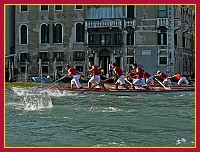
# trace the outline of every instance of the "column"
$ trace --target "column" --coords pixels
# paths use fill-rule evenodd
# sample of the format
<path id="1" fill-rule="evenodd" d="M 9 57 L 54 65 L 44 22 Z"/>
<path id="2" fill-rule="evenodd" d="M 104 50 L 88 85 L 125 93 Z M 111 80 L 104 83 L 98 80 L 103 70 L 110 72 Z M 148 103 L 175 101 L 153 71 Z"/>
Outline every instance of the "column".
<path id="1" fill-rule="evenodd" d="M 127 72 L 127 67 L 126 69 L 127 65 L 127 32 L 125 29 L 123 32 L 123 40 L 124 44 L 123 49 L 123 60 L 124 58 L 123 63 L 123 69 L 121 69 L 125 72 Z"/>
<path id="2" fill-rule="evenodd" d="M 98 65 L 97 58 L 97 52 L 95 50 L 94 57 L 94 64 L 97 65 Z"/>

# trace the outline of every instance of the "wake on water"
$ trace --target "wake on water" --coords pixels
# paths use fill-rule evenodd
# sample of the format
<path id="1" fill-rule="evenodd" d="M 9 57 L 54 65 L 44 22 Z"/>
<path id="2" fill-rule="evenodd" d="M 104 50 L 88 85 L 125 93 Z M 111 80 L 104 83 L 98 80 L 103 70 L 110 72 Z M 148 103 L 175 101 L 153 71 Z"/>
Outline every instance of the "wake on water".
<path id="1" fill-rule="evenodd" d="M 9 103 L 6 103 L 15 106 L 15 108 L 19 110 L 30 111 L 39 110 L 48 108 L 52 108 L 53 106 L 52 102 L 51 97 L 55 97 L 70 96 L 76 96 L 76 93 L 70 93 L 66 91 L 52 90 L 49 89 L 45 90 L 38 88 L 27 88 L 11 87 L 12 91 L 17 95 L 16 99 L 15 99 Z"/>
<path id="2" fill-rule="evenodd" d="M 16 98 L 10 98 L 10 102 L 6 104 L 12 105 L 17 109 L 21 110 L 30 111 L 45 109 L 54 107 L 53 106 L 53 104 L 52 99 L 56 97 L 63 97 L 76 96 L 80 98 L 80 97 L 85 97 L 85 94 L 84 96 L 80 96 L 80 93 L 70 92 L 66 90 L 59 90 L 45 89 L 45 90 L 41 88 L 25 88 L 15 87 L 11 87 L 12 90 L 16 96 Z M 165 97 L 175 98 L 178 98 L 183 97 L 184 99 L 184 95 L 182 94 L 178 94 L 180 95 L 168 96 Z M 118 96 L 118 99 L 129 98 L 133 99 L 132 98 L 132 96 Z M 144 99 L 149 98 L 149 95 L 143 95 L 142 98 Z M 142 96 L 140 95 L 136 95 L 138 96 L 134 96 L 134 99 L 140 98 Z M 153 96 L 157 98 L 161 96 L 161 97 L 164 95 L 155 95 Z M 103 95 L 99 95 L 101 96 L 105 96 L 104 93 Z M 95 97 L 96 99 L 96 95 L 95 93 Z M 92 95 L 91 93 L 90 96 Z"/>

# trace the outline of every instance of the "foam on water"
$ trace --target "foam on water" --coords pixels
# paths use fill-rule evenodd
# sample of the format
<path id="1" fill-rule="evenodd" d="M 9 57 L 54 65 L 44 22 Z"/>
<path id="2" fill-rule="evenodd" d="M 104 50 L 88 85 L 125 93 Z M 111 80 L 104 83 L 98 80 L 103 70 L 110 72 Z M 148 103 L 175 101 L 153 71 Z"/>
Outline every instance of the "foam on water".
<path id="1" fill-rule="evenodd" d="M 16 95 L 19 96 L 23 96 L 28 93 L 28 89 L 21 88 L 17 87 L 11 87 L 11 88 Z"/>
<path id="2" fill-rule="evenodd" d="M 7 87 L 6 94 L 6 142 L 7 146 L 85 146 L 100 147 L 107 146 L 111 147 L 138 146 L 175 146 L 179 147 L 184 146 L 194 146 L 196 141 L 195 140 L 194 128 L 195 124 L 194 105 L 194 95 L 182 94 L 175 95 L 153 94 L 142 94 L 131 96 L 112 95 L 101 93 L 96 93 L 86 92 L 82 94 L 75 92 L 63 90 L 54 90 L 38 88 L 14 88 Z M 52 106 L 53 102 L 56 106 Z"/>
<path id="3" fill-rule="evenodd" d="M 40 90 L 32 88 L 24 88 L 12 87 L 13 92 L 17 95 L 16 99 L 14 101 L 10 101 L 7 105 L 13 105 L 16 109 L 20 110 L 29 111 L 39 110 L 48 108 L 52 108 L 53 106 L 50 96 L 46 93 L 48 92 L 41 92 Z"/>
<path id="4" fill-rule="evenodd" d="M 50 96 L 57 97 L 70 96 L 77 96 L 78 93 L 72 93 L 68 91 L 64 90 L 63 91 L 57 90 L 56 89 L 54 93 L 53 91 L 55 90 L 46 90 L 49 92 Z"/>
<path id="5" fill-rule="evenodd" d="M 38 95 L 32 95 L 24 96 L 22 99 L 23 106 L 23 110 L 28 111 L 40 110 L 43 109 L 48 108 L 52 108 L 53 106 L 52 102 L 50 97 L 45 94 L 40 94 Z"/>
<path id="6" fill-rule="evenodd" d="M 15 101 L 8 103 L 7 104 L 7 105 L 11 105 L 15 107 L 16 109 L 21 110 L 29 111 L 45 109 L 46 108 L 52 108 L 53 106 L 52 102 L 51 97 L 58 97 L 73 96 L 77 96 L 78 93 L 69 92 L 65 90 L 59 90 L 45 89 L 45 90 L 41 88 L 25 88 L 15 87 L 11 87 L 12 91 L 18 96 L 16 97 L 20 99 L 16 101 Z"/>
<path id="7" fill-rule="evenodd" d="M 89 111 L 94 112 L 117 112 L 122 111 L 124 110 L 119 108 L 113 107 L 102 107 L 104 108 L 95 107 L 91 106 L 89 110 Z"/>
<path id="8" fill-rule="evenodd" d="M 109 142 L 106 144 L 100 144 L 94 145 L 94 147 L 98 147 L 107 146 L 123 146 L 121 147 L 126 146 L 124 142 L 119 142 L 121 143 L 115 142 Z"/>
<path id="9" fill-rule="evenodd" d="M 176 141 L 176 145 L 180 145 L 186 143 L 187 140 L 184 138 L 178 138 Z"/>
<path id="10" fill-rule="evenodd" d="M 46 94 L 51 97 L 56 97 L 71 96 L 77 96 L 78 93 L 72 93 L 68 91 L 64 90 L 57 90 L 47 89 L 43 90 L 42 88 L 25 88 L 14 87 L 10 88 L 12 89 L 14 93 L 18 96 L 22 96 L 34 94 Z"/>

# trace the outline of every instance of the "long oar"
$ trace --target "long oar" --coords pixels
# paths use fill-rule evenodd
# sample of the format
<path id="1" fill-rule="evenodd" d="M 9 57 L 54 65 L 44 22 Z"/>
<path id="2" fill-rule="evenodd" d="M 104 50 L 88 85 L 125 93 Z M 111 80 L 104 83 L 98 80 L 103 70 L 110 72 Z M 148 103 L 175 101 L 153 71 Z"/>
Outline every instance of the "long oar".
<path id="1" fill-rule="evenodd" d="M 106 79 L 102 81 L 103 83 L 107 82 L 107 81 L 112 79 L 114 76 L 111 77 Z"/>
<path id="2" fill-rule="evenodd" d="M 170 90 L 170 88 L 165 87 L 165 85 L 156 78 L 154 77 L 157 82 L 166 90 Z"/>
<path id="3" fill-rule="evenodd" d="M 64 75 L 64 76 L 52 83 L 47 87 L 49 87 L 53 86 L 53 85 L 66 77 L 68 76 L 66 75 Z"/>
<path id="4" fill-rule="evenodd" d="M 133 89 L 133 84 L 126 78 L 123 79 L 130 84 Z"/>
<path id="5" fill-rule="evenodd" d="M 86 78 L 85 78 L 81 76 L 80 79 L 86 81 Z"/>

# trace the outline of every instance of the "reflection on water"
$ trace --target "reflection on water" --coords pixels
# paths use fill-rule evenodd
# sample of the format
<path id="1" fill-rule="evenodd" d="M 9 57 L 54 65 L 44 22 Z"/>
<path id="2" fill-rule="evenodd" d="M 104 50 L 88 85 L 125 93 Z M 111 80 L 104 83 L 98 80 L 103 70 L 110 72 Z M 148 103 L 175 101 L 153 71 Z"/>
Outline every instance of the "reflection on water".
<path id="1" fill-rule="evenodd" d="M 166 95 L 158 94 L 141 94 L 129 96 L 112 95 L 96 93 L 95 94 L 86 92 L 82 94 L 74 92 L 54 90 L 49 89 L 45 90 L 37 88 L 20 88 L 14 87 L 6 89 L 6 146 L 63 146 L 67 147 L 76 146 L 83 146 L 96 147 L 109 146 L 113 147 L 140 146 L 146 147 L 147 146 L 195 146 L 194 131 L 194 121 L 195 117 L 194 112 L 194 93 Z"/>

